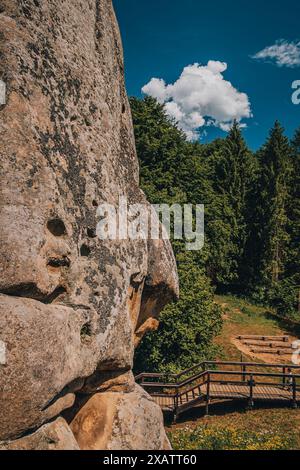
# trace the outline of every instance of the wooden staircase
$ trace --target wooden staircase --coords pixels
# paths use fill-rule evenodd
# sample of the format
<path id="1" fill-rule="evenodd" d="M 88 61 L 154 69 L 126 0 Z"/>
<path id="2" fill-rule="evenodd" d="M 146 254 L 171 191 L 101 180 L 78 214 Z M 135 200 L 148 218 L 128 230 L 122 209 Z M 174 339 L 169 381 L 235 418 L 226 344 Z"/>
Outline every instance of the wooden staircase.
<path id="1" fill-rule="evenodd" d="M 291 344 L 288 336 L 268 336 L 248 335 L 240 336 L 236 337 L 241 343 L 249 348 L 250 352 L 260 354 L 276 354 L 280 356 L 292 356 L 294 351 L 292 343 Z"/>

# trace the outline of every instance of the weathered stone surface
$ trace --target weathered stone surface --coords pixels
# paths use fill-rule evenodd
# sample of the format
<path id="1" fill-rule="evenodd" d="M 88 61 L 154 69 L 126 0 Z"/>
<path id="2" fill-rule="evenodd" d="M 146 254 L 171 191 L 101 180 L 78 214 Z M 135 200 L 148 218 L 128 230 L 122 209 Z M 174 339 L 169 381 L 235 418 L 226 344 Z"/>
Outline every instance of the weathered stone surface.
<path id="1" fill-rule="evenodd" d="M 95 236 L 97 206 L 103 202 L 118 205 L 119 196 L 126 196 L 129 203 L 147 203 L 139 185 L 139 177 L 130 112 L 124 85 L 122 49 L 111 0 L 73 0 L 65 3 L 60 0 L 0 0 L 0 78 L 6 85 L 6 104 L 0 105 L 0 339 L 6 344 L 6 364 L 0 364 L 0 440 L 15 439 L 28 430 L 40 426 L 73 405 L 76 391 L 92 392 L 106 389 L 106 374 L 122 375 L 132 367 L 134 346 L 148 329 L 155 327 L 159 310 L 178 293 L 176 267 L 169 241 L 124 240 L 102 241 Z"/>
<path id="2" fill-rule="evenodd" d="M 19 439 L 1 444 L 0 445 L 0 450 L 80 450 L 72 432 L 66 422 L 63 418 L 58 418 L 56 421 L 46 424 L 33 433 L 29 435 Z"/>
<path id="3" fill-rule="evenodd" d="M 136 385 L 134 391 L 127 393 L 108 392 L 95 394 L 85 404 L 80 410 L 70 425 L 73 432 L 79 445 L 82 450 L 155 450 L 159 449 L 164 450 L 170 449 L 170 444 L 165 433 L 163 426 L 163 421 L 160 408 L 142 388 Z"/>

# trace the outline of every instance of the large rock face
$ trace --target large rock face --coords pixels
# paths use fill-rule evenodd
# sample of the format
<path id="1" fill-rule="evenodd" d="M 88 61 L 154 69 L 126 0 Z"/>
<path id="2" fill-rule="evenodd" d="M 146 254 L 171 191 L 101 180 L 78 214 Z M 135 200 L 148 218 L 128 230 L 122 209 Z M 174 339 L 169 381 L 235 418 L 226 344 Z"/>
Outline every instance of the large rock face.
<path id="1" fill-rule="evenodd" d="M 129 204 L 147 202 L 139 186 L 139 177 L 130 112 L 124 86 L 122 50 L 118 29 L 110 0 L 0 0 L 0 78 L 6 85 L 5 104 L 0 105 L 1 164 L 0 233 L 0 341 L 4 342 L 5 356 L 0 362 L 0 441 L 11 441 L 37 428 L 73 405 L 76 393 L 95 393 L 121 383 L 116 393 L 128 393 L 128 382 L 117 378 L 126 376 L 132 367 L 134 347 L 146 331 L 154 326 L 160 309 L 178 294 L 177 275 L 173 254 L 168 241 L 134 240 L 101 240 L 96 236 L 97 208 L 102 202 L 118 206 L 119 196 L 126 196 Z M 150 409 L 148 404 L 144 410 L 146 420 Z"/>

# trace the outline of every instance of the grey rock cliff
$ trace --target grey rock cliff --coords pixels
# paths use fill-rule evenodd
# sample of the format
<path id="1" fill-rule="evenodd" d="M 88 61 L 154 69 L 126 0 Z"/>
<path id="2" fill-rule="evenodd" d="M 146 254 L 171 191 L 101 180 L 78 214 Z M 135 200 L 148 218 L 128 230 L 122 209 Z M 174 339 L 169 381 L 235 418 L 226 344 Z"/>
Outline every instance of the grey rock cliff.
<path id="1" fill-rule="evenodd" d="M 73 405 L 78 393 L 93 393 L 113 387 L 116 381 L 118 394 L 128 392 L 128 382 L 117 379 L 132 369 L 134 347 L 148 329 L 155 327 L 157 315 L 163 306 L 179 294 L 175 261 L 168 241 L 126 240 L 102 241 L 94 235 L 97 222 L 96 209 L 102 203 L 118 204 L 119 196 L 126 196 L 129 203 L 147 203 L 139 185 L 139 172 L 130 111 L 123 80 L 123 55 L 118 27 L 110 0 L 0 0 L 0 78 L 6 85 L 6 102 L 0 106 L 0 338 L 6 346 L 5 364 L 0 365 L 0 441 L 11 442 L 35 430 Z M 151 405 L 147 404 L 143 413 L 148 414 Z M 80 442 L 80 430 L 77 425 L 76 434 Z M 156 426 L 163 426 L 158 418 Z M 138 388 L 134 395 L 142 393 Z"/>

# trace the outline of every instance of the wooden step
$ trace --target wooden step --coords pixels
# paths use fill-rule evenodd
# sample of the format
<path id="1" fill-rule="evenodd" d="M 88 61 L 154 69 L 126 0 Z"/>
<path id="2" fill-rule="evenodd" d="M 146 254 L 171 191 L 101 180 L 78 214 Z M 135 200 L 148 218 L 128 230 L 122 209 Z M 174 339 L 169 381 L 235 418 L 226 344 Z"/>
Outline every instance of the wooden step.
<path id="1" fill-rule="evenodd" d="M 290 350 L 286 349 L 269 349 L 255 348 L 251 348 L 251 350 L 250 350 L 252 353 L 267 354 L 287 355 L 291 355 L 294 351 L 292 348 Z"/>
<path id="2" fill-rule="evenodd" d="M 278 341 L 271 342 L 263 341 L 246 340 L 242 340 L 242 343 L 247 346 L 253 346 L 274 348 L 283 349 L 292 349 L 292 344 L 290 343 L 281 343 Z"/>
<path id="3" fill-rule="evenodd" d="M 270 341 L 287 342 L 289 341 L 289 337 L 287 336 L 277 336 L 259 335 L 241 335 L 237 336 L 237 339 L 242 340 L 251 340 Z"/>

